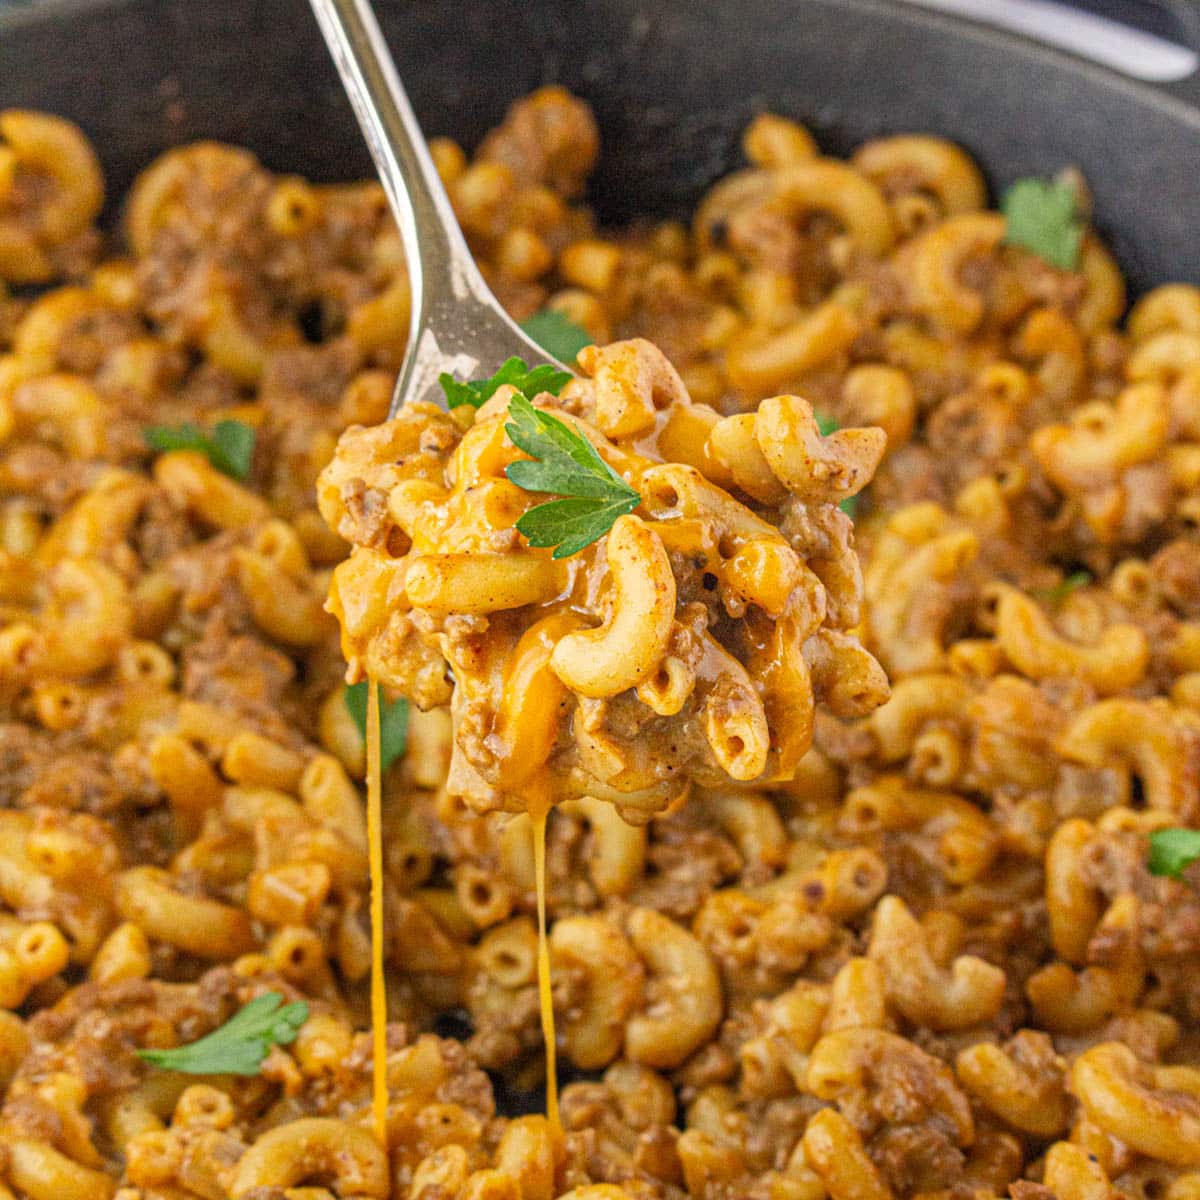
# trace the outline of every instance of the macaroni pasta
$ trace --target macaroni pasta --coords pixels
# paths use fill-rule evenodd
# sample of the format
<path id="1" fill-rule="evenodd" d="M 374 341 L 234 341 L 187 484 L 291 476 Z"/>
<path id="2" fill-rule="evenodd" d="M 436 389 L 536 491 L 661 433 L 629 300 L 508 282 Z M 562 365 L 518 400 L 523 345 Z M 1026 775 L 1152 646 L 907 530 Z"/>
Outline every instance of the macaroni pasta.
<path id="1" fill-rule="evenodd" d="M 577 425 L 642 499 L 600 542 L 563 561 L 528 548 L 512 526 L 538 498 L 508 483 L 502 394 L 468 420 L 424 405 L 384 423 L 411 303 L 399 240 L 375 184 L 327 186 L 269 172 L 247 152 L 210 143 L 177 148 L 147 166 L 110 236 L 94 227 L 104 190 L 95 154 L 77 128 L 41 113 L 0 113 L 0 1050 L 0 1200 L 863 1200 L 1188 1200 L 1200 1190 L 1199 901 L 1195 879 L 1152 876 L 1145 861 L 1151 832 L 1200 821 L 1200 290 L 1168 283 L 1126 306 L 1119 269 L 1090 230 L 1072 272 L 1006 243 L 977 167 L 936 136 L 883 137 L 836 161 L 795 121 L 764 113 L 746 131 L 746 166 L 712 186 L 691 220 L 604 230 L 580 200 L 599 142 L 587 105 L 550 87 L 518 103 L 472 155 L 443 139 L 432 150 L 481 269 L 517 319 L 552 308 L 590 333 L 578 380 L 535 404 Z M 370 853 L 364 735 L 346 699 L 340 631 L 354 666 L 412 697 L 406 747 L 379 780 L 385 1101 L 380 1140 L 372 1116 Z M 267 992 L 309 1007 L 293 1042 L 271 1046 L 254 1075 L 192 1075 L 151 1066 L 137 1052 L 193 1044 Z M 543 1115 L 536 922 L 541 877 L 562 1076 L 561 1129 Z M 253 454 L 240 479 L 195 445 L 152 454 L 143 430 L 189 422 L 208 438 L 224 420 L 253 431 Z M 559 805 L 528 804 L 547 771 Z M 837 503 L 864 486 L 852 524 Z M 344 630 L 322 606 L 332 581 Z"/>

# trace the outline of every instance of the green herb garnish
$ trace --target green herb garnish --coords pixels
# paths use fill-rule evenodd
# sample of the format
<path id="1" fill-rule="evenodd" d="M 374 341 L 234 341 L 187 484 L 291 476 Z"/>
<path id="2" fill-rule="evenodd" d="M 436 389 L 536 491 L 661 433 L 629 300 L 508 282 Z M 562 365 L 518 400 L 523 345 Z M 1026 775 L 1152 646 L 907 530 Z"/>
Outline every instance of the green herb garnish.
<path id="1" fill-rule="evenodd" d="M 1150 846 L 1148 865 L 1151 874 L 1179 879 L 1184 869 L 1200 858 L 1200 831 L 1176 827 L 1154 830 L 1150 835 Z"/>
<path id="2" fill-rule="evenodd" d="M 273 1045 L 287 1045 L 294 1041 L 310 1012 L 306 1002 L 285 1003 L 281 993 L 268 992 L 249 1002 L 222 1026 L 191 1044 L 171 1049 L 138 1050 L 138 1057 L 163 1069 L 198 1075 L 227 1075 L 254 1076 Z"/>
<path id="3" fill-rule="evenodd" d="M 236 420 L 222 420 L 215 425 L 209 435 L 193 423 L 184 423 L 178 426 L 153 426 L 143 429 L 143 437 L 149 447 L 160 452 L 191 450 L 202 452 L 214 467 L 232 478 L 243 480 L 249 475 L 256 438 L 255 428 Z"/>
<path id="4" fill-rule="evenodd" d="M 1033 178 L 1017 180 L 1005 193 L 1000 204 L 1007 223 L 1004 241 L 1008 244 L 1021 247 L 1037 255 L 1051 265 L 1063 270 L 1074 270 L 1078 267 L 1086 223 L 1079 209 L 1079 198 L 1075 187 L 1070 182 L 1056 182 Z"/>
<path id="5" fill-rule="evenodd" d="M 1032 595 L 1036 598 L 1055 605 L 1059 604 L 1073 592 L 1090 584 L 1093 579 L 1092 574 L 1084 569 L 1071 573 L 1056 585 L 1052 587 L 1033 591 Z"/>
<path id="6" fill-rule="evenodd" d="M 379 698 L 380 749 L 381 771 L 386 771 L 396 759 L 402 757 L 406 751 L 409 711 L 408 702 L 402 697 L 389 703 L 380 691 Z M 346 687 L 344 691 L 344 702 L 365 742 L 367 725 L 368 681 L 363 681 Z"/>
<path id="7" fill-rule="evenodd" d="M 836 420 L 824 413 L 814 412 L 814 416 L 821 436 L 825 437 L 837 431 L 840 427 Z M 847 515 L 853 519 L 856 514 L 858 505 L 858 496 L 851 496 L 843 499 L 839 504 L 839 508 Z"/>
<path id="8" fill-rule="evenodd" d="M 447 372 L 440 374 L 439 381 L 451 409 L 465 405 L 478 409 L 491 398 L 502 385 L 510 385 L 523 395 L 531 398 L 543 392 L 556 395 L 571 377 L 570 373 L 545 364 L 530 368 L 520 357 L 510 357 L 492 377 L 484 380 L 460 382 Z"/>
<path id="9" fill-rule="evenodd" d="M 556 309 L 543 309 L 520 323 L 521 329 L 550 355 L 565 363 L 572 363 L 581 349 L 594 343 L 589 333 Z"/>
<path id="10" fill-rule="evenodd" d="M 573 555 L 605 535 L 619 517 L 632 512 L 642 500 L 640 494 L 626 483 L 600 456 L 593 445 L 577 428 L 573 429 L 559 419 L 534 407 L 525 396 L 515 396 L 509 404 L 506 432 L 515 445 L 533 458 L 510 463 L 505 472 L 510 481 L 525 490 L 554 494 L 563 498 L 540 504 L 523 515 L 515 525 L 534 548 L 554 547 L 552 558 L 561 559 Z"/>

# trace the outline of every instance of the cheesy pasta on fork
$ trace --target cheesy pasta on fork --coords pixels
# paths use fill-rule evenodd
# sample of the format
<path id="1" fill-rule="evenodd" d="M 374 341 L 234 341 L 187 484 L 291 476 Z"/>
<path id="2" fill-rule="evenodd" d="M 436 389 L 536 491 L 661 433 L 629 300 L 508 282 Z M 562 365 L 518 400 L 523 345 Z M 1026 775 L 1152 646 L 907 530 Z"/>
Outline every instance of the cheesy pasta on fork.
<path id="1" fill-rule="evenodd" d="M 810 746 L 816 703 L 843 717 L 864 716 L 888 698 L 884 671 L 855 637 L 863 591 L 849 517 L 838 506 L 868 484 L 887 442 L 880 428 L 842 429 L 823 436 L 809 402 L 797 396 L 770 397 L 753 413 L 722 417 L 709 406 L 692 402 L 678 373 L 651 342 L 633 339 L 581 351 L 582 377 L 534 397 L 525 418 L 585 440 L 629 491 L 628 506 L 593 543 L 560 558 L 517 527 L 544 494 L 519 486 L 522 438 L 513 413 L 530 399 L 505 384 L 477 408 L 415 404 L 381 427 L 348 429 L 318 484 L 320 511 L 354 551 L 334 572 L 330 598 L 352 674 L 368 674 L 427 708 L 450 703 L 455 722 L 449 786 L 478 811 L 524 809 L 531 791 L 609 799 L 629 820 L 644 821 L 684 798 L 690 785 L 787 781 Z"/>

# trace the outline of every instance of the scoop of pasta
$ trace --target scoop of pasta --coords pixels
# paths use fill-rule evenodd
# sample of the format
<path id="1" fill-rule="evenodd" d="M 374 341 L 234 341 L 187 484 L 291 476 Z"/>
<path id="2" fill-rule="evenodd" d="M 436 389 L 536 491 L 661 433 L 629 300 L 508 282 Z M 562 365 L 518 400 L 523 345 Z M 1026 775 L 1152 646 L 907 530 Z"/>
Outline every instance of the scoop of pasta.
<path id="1" fill-rule="evenodd" d="M 381 427 L 348 429 L 318 485 L 321 509 L 330 526 L 353 544 L 353 553 L 334 573 L 328 606 L 339 620 L 351 678 L 369 674 L 424 708 L 450 703 L 455 733 L 449 786 L 477 810 L 525 810 L 533 795 L 606 797 L 632 819 L 645 820 L 682 798 L 690 784 L 788 780 L 811 743 L 815 704 L 842 716 L 864 715 L 888 697 L 883 669 L 855 638 L 862 591 L 850 520 L 838 504 L 868 484 L 885 446 L 881 429 L 843 429 L 823 437 L 808 401 L 792 395 L 766 399 L 755 413 L 726 417 L 690 400 L 679 374 L 652 344 L 633 339 L 580 353 L 582 377 L 533 403 L 588 440 L 605 463 L 641 496 L 598 540 L 565 558 L 529 544 L 516 522 L 548 497 L 516 485 L 505 468 L 527 457 L 509 436 L 512 387 L 501 387 L 477 409 L 415 404 Z"/>

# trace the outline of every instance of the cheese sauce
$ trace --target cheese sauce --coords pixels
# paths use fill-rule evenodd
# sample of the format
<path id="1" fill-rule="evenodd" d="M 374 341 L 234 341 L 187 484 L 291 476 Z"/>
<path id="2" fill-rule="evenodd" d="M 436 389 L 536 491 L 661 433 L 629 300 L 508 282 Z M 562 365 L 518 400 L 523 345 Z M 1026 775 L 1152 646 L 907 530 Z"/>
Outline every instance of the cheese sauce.
<path id="1" fill-rule="evenodd" d="M 538 981 L 541 1023 L 545 1048 L 546 1094 L 547 1118 L 555 1135 L 562 1133 L 559 1117 L 556 1060 L 556 1047 L 550 963 L 546 925 L 546 825 L 551 805 L 542 798 L 529 812 L 533 829 L 538 937 Z"/>
<path id="2" fill-rule="evenodd" d="M 370 889 L 371 959 L 371 1007 L 373 1086 L 373 1121 L 376 1138 L 386 1152 L 388 1095 L 387 1072 L 387 1012 L 384 967 L 384 914 L 383 895 L 382 792 L 380 739 L 379 686 L 373 677 L 368 677 L 368 695 L 366 727 L 367 805 Z"/>
<path id="3" fill-rule="evenodd" d="M 374 1131 L 381 1146 L 387 1149 L 388 1084 L 387 1079 L 387 1016 L 384 962 L 384 935 L 382 816 L 379 691 L 377 681 L 369 676 L 366 727 L 367 806 L 369 854 L 371 943 L 371 1002 Z M 546 1098 L 547 1118 L 555 1135 L 561 1135 L 558 1100 L 555 1028 L 546 914 L 546 824 L 552 804 L 539 788 L 528 809 L 533 832 L 538 941 L 537 966 L 541 1024 L 545 1048 Z"/>

